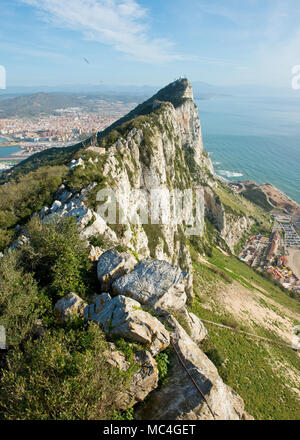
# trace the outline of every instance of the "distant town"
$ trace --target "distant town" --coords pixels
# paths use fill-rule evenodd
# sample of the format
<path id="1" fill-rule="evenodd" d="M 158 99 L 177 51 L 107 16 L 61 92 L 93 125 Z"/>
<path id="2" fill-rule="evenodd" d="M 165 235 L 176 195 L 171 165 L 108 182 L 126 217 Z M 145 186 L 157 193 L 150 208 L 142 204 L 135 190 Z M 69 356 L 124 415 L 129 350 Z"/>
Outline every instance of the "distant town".
<path id="1" fill-rule="evenodd" d="M 19 147 L 18 151 L 11 154 L 7 158 L 4 154 L 5 148 L 0 156 L 0 170 L 8 169 L 13 166 L 16 162 L 23 160 L 33 154 L 54 147 L 64 147 L 85 139 L 90 135 L 96 132 L 103 130 L 121 117 L 135 107 L 136 103 L 116 101 L 116 102 L 99 101 L 96 110 L 91 111 L 78 107 L 73 107 L 56 109 L 54 114 L 31 117 L 14 117 L 0 118 L 0 147 L 11 146 Z"/>
<path id="2" fill-rule="evenodd" d="M 300 293 L 299 261 L 300 255 L 300 238 L 294 226 L 293 221 L 291 216 L 284 213 L 270 213 L 274 220 L 274 224 L 272 233 L 269 238 L 260 234 L 251 236 L 242 249 L 239 255 L 240 259 L 260 271 L 267 272 L 285 288 Z M 295 220 L 296 226 L 300 226 L 299 219 Z"/>

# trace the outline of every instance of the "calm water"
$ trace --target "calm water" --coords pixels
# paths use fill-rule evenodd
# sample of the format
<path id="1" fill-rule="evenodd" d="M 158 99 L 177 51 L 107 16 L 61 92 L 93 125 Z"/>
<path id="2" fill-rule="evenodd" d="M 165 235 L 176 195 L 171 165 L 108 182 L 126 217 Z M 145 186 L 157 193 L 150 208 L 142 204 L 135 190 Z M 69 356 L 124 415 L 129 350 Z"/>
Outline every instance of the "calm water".
<path id="1" fill-rule="evenodd" d="M 0 147 L 0 157 L 7 157 L 11 155 L 12 153 L 16 153 L 16 152 L 20 151 L 18 147 L 12 146 L 6 146 L 4 147 Z"/>
<path id="2" fill-rule="evenodd" d="M 211 156 L 217 174 L 229 180 L 253 180 L 259 183 L 271 183 L 281 189 L 292 198 L 300 203 L 300 94 L 297 98 L 262 98 L 240 97 L 221 97 L 197 102 L 202 128 L 204 146 Z"/>

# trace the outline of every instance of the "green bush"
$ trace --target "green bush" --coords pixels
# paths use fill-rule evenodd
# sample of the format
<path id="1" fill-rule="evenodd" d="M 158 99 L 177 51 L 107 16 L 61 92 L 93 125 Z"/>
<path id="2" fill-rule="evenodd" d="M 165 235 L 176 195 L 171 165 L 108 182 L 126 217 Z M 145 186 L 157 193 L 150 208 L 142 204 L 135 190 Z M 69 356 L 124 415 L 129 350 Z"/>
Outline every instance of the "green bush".
<path id="1" fill-rule="evenodd" d="M 168 354 L 165 352 L 157 354 L 155 358 L 155 360 L 156 360 L 159 373 L 159 380 L 162 384 L 165 381 L 168 374 L 169 366 L 170 362 Z"/>
<path id="2" fill-rule="evenodd" d="M 55 167 L 44 167 L 13 180 L 5 185 L 0 186 L 0 250 L 4 250 L 8 246 L 15 233 L 14 227 L 18 224 L 22 225 L 27 222 L 33 213 L 42 209 L 44 205 L 52 204 L 53 196 L 67 172 L 67 168 L 63 166 Z"/>
<path id="3" fill-rule="evenodd" d="M 0 324 L 6 328 L 7 344 L 8 348 L 17 346 L 32 336 L 37 319 L 41 318 L 52 309 L 50 301 L 42 294 L 38 290 L 38 286 L 31 273 L 24 273 L 20 265 L 19 257 L 19 253 L 16 251 L 7 255 L 1 260 L 0 267 Z"/>
<path id="4" fill-rule="evenodd" d="M 92 266 L 88 259 L 88 248 L 84 240 L 80 237 L 77 225 L 74 218 L 56 219 L 48 223 L 44 224 L 35 216 L 29 223 L 24 234 L 29 238 L 29 243 L 23 246 L 21 250 L 23 263 L 25 270 L 34 273 L 40 287 L 46 287 L 54 301 L 64 296 L 72 291 L 80 295 L 85 296 L 88 289 L 89 276 Z"/>
<path id="5" fill-rule="evenodd" d="M 15 350 L 7 355 L 7 368 L 3 370 L 0 386 L 0 418 L 12 420 L 19 419 L 53 419 L 57 420 L 84 419 L 110 419 L 115 411 L 115 402 L 119 393 L 125 390 L 122 372 L 112 367 L 106 362 L 104 353 L 109 348 L 99 327 L 91 323 L 88 328 L 70 329 L 61 329 L 55 332 L 47 331 L 41 340 L 29 341 L 25 344 L 23 351 Z"/>

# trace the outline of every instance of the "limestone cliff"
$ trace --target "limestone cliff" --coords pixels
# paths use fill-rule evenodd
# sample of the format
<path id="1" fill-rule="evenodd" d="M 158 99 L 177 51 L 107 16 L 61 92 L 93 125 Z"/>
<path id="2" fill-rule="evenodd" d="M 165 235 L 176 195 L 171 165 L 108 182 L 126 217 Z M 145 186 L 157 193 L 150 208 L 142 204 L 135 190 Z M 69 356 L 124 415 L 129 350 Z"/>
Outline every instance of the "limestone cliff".
<path id="1" fill-rule="evenodd" d="M 183 191 L 192 189 L 198 195 L 192 223 L 197 227 L 197 236 L 201 238 L 205 229 L 205 216 L 215 225 L 232 250 L 249 225 L 247 219 L 232 222 L 230 216 L 226 216 L 221 199 L 214 193 L 214 188 L 218 185 L 210 158 L 203 148 L 202 136 L 198 110 L 194 102 L 191 84 L 187 79 L 181 79 L 169 85 L 104 131 L 85 141 L 84 147 L 69 165 L 71 175 L 68 180 L 57 192 L 53 206 L 49 210 L 46 206 L 42 212 L 42 218 L 46 218 L 50 215 L 74 216 L 82 227 L 82 233 L 86 238 L 100 234 L 112 244 L 118 244 L 136 253 L 139 258 L 151 256 L 178 265 L 189 273 L 189 280 L 186 293 L 192 298 L 192 279 L 191 260 L 186 238 L 186 221 L 176 222 L 176 212 L 171 210 L 169 216 L 165 216 L 165 209 L 162 205 L 155 224 L 134 224 L 126 221 L 123 225 L 106 222 L 96 209 L 100 206 L 96 201 L 97 191 L 104 188 L 111 189 L 121 195 L 118 199 L 119 209 L 126 211 L 129 205 L 138 209 L 141 204 L 152 203 L 139 199 L 131 200 L 130 191 L 135 190 L 142 190 L 149 199 L 152 190 L 167 191 Z M 87 174 L 89 178 L 87 187 L 83 183 L 73 184 L 80 174 Z M 101 173 L 101 179 L 93 179 Z M 169 198 L 166 203 L 173 203 Z"/>
<path id="2" fill-rule="evenodd" d="M 41 210 L 42 203 L 28 214 L 40 215 L 39 226 L 46 228 L 48 221 L 72 216 L 78 224 L 85 252 L 85 260 L 90 259 L 88 277 L 85 272 L 81 280 L 83 285 L 92 278 L 89 288 L 84 295 L 77 291 L 78 282 L 53 305 L 56 318 L 62 327 L 74 315 L 86 322 L 81 324 L 83 329 L 89 328 L 89 321 L 101 327 L 102 335 L 109 343 L 104 359 L 114 367 L 127 372 L 130 379 L 129 388 L 124 389 L 116 400 L 118 410 L 126 410 L 139 403 L 136 413 L 137 418 L 164 419 L 248 419 L 253 393 L 247 401 L 248 385 L 242 389 L 232 381 L 227 380 L 235 390 L 226 384 L 227 378 L 223 371 L 231 354 L 232 341 L 214 337 L 220 347 L 226 340 L 231 353 L 224 360 L 210 343 L 215 333 L 199 319 L 227 319 L 228 298 L 245 296 L 240 302 L 244 307 L 253 291 L 249 290 L 239 293 L 237 279 L 241 279 L 242 290 L 247 280 L 230 269 L 230 261 L 237 261 L 229 254 L 255 223 L 260 230 L 271 225 L 268 215 L 243 197 L 231 190 L 230 186 L 215 175 L 212 163 L 203 146 L 200 122 L 190 83 L 184 78 L 169 85 L 104 131 L 99 132 L 79 145 L 51 152 L 53 161 L 62 174 Z M 30 247 L 30 235 L 24 223 L 15 230 L 20 236 L 9 249 Z M 168 381 L 159 387 L 160 376 L 159 363 L 165 356 L 171 360 L 172 367 L 168 373 Z M 117 341 L 113 338 L 123 338 L 133 351 L 129 362 Z M 210 263 L 219 255 L 225 259 L 224 266 Z M 41 156 L 33 157 L 32 163 L 39 163 Z M 237 389 L 246 401 L 246 410 L 242 398 L 236 394 Z M 239 357 L 245 359 L 247 351 L 241 351 Z M 253 279 L 250 275 L 248 285 L 254 287 Z M 73 222 L 68 222 L 75 228 L 78 242 L 80 238 Z M 247 314 L 242 311 L 242 325 Z M 259 294 L 266 288 L 265 279 Z M 136 365 L 132 375 L 132 360 Z M 236 283 L 231 283 L 229 272 Z M 153 223 L 153 209 L 156 217 Z"/>
<path id="3" fill-rule="evenodd" d="M 193 271 L 191 253 L 191 237 L 195 236 L 198 243 L 207 239 L 208 222 L 224 242 L 232 249 L 252 222 L 246 216 L 229 212 L 218 193 L 219 182 L 214 173 L 213 165 L 203 146 L 198 110 L 194 102 L 192 88 L 188 80 L 180 79 L 166 87 L 107 129 L 86 140 L 65 164 L 69 169 L 62 185 L 58 188 L 51 206 L 44 206 L 39 215 L 43 222 L 62 217 L 74 217 L 79 226 L 82 236 L 92 245 L 89 257 L 98 263 L 99 295 L 87 304 L 73 292 L 56 303 L 56 316 L 64 323 L 74 311 L 84 314 L 85 319 L 98 323 L 108 336 L 115 335 L 143 344 L 148 347 L 136 356 L 140 368 L 133 377 L 129 394 L 120 398 L 122 410 L 141 401 L 158 386 L 158 373 L 154 357 L 172 343 L 203 388 L 209 403 L 208 405 L 178 366 L 168 385 L 152 397 L 154 402 L 165 401 L 165 412 L 160 413 L 167 418 L 181 418 L 199 419 L 212 418 L 208 407 L 212 407 L 213 417 L 221 419 L 242 419 L 247 417 L 242 399 L 226 386 L 212 363 L 197 345 L 206 337 L 207 331 L 198 317 L 189 311 L 188 306 L 193 300 Z M 109 358 L 112 363 L 126 369 L 126 363 L 113 345 Z M 156 418 L 160 409 L 154 404 L 141 410 L 140 417 Z M 180 316 L 189 331 L 189 336 L 174 318 Z M 21 245 L 26 238 L 21 236 L 14 246 Z"/>

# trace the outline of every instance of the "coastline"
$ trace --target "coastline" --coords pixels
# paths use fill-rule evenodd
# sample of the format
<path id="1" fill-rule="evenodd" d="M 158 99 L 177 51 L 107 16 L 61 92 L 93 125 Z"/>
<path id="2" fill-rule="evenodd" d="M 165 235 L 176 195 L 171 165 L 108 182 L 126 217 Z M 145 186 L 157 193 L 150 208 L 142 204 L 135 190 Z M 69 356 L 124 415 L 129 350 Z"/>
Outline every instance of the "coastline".
<path id="1" fill-rule="evenodd" d="M 297 277 L 299 280 L 300 278 L 300 249 L 296 248 L 289 248 L 288 251 L 289 252 L 288 259 L 288 264 L 290 268 Z"/>

